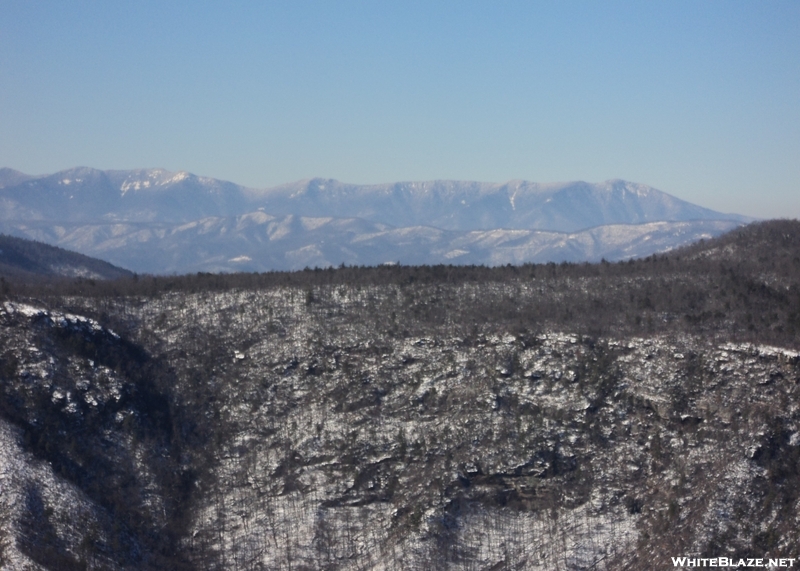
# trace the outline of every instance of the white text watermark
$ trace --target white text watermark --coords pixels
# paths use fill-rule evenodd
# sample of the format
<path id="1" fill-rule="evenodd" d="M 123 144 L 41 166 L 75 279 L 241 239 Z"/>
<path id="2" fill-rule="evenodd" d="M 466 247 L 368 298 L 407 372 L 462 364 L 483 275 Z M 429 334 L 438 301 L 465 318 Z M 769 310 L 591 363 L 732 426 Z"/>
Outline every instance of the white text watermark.
<path id="1" fill-rule="evenodd" d="M 746 568 L 750 567 L 761 568 L 780 568 L 793 567 L 798 558 L 737 558 L 721 557 L 711 558 L 689 557 L 672 557 L 673 567 L 690 568 L 705 567 L 728 568 Z"/>

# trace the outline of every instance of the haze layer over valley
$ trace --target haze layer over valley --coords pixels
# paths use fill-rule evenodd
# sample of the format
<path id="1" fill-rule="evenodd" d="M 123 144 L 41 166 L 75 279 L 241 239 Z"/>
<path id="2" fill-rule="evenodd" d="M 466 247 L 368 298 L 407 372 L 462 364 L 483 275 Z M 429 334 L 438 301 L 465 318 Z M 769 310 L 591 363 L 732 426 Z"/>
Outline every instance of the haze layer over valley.
<path id="1" fill-rule="evenodd" d="M 38 177 L 0 168 L 0 228 L 3 232 L 69 248 L 142 273 L 181 273 L 201 271 L 256 271 L 386 263 L 419 264 L 445 263 L 499 265 L 507 263 L 616 260 L 645 256 L 718 235 L 750 220 L 744 216 L 720 213 L 696 206 L 644 185 L 617 180 L 594 184 L 582 182 L 545 184 L 517 181 L 501 184 L 449 181 L 412 182 L 377 185 L 354 185 L 326 179 L 314 179 L 263 190 L 246 188 L 229 182 L 161 170 L 108 171 L 80 168 Z"/>

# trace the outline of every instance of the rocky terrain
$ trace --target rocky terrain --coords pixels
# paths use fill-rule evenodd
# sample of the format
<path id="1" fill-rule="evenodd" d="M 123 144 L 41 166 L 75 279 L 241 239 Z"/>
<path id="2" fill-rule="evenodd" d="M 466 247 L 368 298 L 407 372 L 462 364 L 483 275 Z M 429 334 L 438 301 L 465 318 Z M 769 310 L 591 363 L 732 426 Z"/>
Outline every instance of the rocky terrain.
<path id="1" fill-rule="evenodd" d="M 423 267 L 347 268 L 290 273 L 193 276 L 66 284 L 58 291 L 21 284 L 8 293 L 0 311 L 0 490 L 0 560 L 9 569 L 671 569 L 673 556 L 797 557 L 800 480 L 800 223 L 787 221 L 758 224 L 670 254 L 622 263 L 543 265 L 495 268 Z"/>

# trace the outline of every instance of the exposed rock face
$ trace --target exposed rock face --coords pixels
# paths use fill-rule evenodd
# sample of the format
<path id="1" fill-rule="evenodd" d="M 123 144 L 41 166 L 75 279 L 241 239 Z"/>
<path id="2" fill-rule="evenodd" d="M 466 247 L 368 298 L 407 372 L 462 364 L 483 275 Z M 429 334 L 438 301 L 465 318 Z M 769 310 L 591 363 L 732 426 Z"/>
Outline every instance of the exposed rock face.
<path id="1" fill-rule="evenodd" d="M 268 285 L 235 287 L 220 277 L 196 277 L 179 282 L 139 280 L 139 294 L 124 296 L 52 296 L 41 301 L 7 301 L 0 310 L 1 439 L 0 556 L 10 569 L 672 569 L 671 556 L 794 557 L 800 549 L 800 359 L 795 328 L 800 321 L 796 227 L 788 223 L 709 243 L 672 258 L 593 267 L 486 270 L 427 279 L 424 269 L 352 271 L 358 280 L 336 282 L 337 273 L 309 272 L 304 285 L 278 274 Z M 736 258 L 744 244 L 752 259 Z M 608 321 L 599 331 L 592 315 Z M 379 271 L 398 279 L 377 280 Z"/>

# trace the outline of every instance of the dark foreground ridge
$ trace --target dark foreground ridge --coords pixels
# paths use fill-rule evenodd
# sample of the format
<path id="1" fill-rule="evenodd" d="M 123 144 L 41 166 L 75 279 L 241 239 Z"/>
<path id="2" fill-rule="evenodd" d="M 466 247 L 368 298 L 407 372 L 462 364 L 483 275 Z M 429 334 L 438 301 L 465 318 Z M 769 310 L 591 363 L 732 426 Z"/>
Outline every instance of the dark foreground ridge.
<path id="1" fill-rule="evenodd" d="M 36 283 L 61 278 L 81 278 L 108 280 L 132 277 L 133 273 L 101 260 L 39 242 L 0 234 L 0 276 L 7 279 Z"/>
<path id="2" fill-rule="evenodd" d="M 623 263 L 529 265 L 516 267 L 390 266 L 283 273 L 137 277 L 109 281 L 67 280 L 42 285 L 10 281 L 0 312 L 0 566 L 26 569 L 672 569 L 671 557 L 795 557 L 800 551 L 797 536 L 800 481 L 800 222 L 772 220 L 676 252 Z"/>

